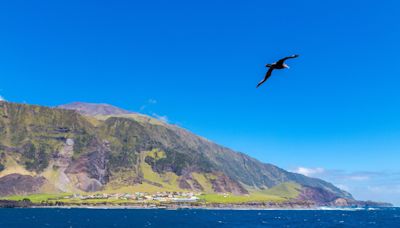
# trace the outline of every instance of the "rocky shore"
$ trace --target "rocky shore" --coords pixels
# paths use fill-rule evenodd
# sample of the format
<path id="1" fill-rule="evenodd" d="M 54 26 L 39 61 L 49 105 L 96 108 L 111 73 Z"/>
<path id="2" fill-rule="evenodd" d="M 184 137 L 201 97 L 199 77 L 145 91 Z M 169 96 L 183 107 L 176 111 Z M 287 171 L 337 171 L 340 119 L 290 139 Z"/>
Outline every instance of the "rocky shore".
<path id="1" fill-rule="evenodd" d="M 208 209 L 227 209 L 232 210 L 236 209 L 241 210 L 266 210 L 270 209 L 277 210 L 312 210 L 325 208 L 326 209 L 361 208 L 392 207 L 392 204 L 367 201 L 356 201 L 351 204 L 343 205 L 320 205 L 310 202 L 284 202 L 278 203 L 260 202 L 236 204 L 226 203 L 160 203 L 156 204 L 150 203 L 121 203 L 117 204 L 103 203 L 78 203 L 52 202 L 32 203 L 28 198 L 20 201 L 4 200 L 0 200 L 0 208 L 110 208 L 121 209 L 125 208 L 134 209 Z"/>

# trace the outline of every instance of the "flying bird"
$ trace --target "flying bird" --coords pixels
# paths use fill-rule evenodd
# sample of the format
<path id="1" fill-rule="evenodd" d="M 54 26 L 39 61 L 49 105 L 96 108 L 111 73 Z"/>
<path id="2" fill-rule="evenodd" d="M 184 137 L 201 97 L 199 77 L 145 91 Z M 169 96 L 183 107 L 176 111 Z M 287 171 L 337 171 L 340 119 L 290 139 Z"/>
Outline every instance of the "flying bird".
<path id="1" fill-rule="evenodd" d="M 283 58 L 276 62 L 271 64 L 266 64 L 266 68 L 267 66 L 269 68 L 263 80 L 262 81 L 258 83 L 257 88 L 263 84 L 271 75 L 273 70 L 278 69 L 282 69 L 289 68 L 289 66 L 284 63 L 286 60 L 299 57 L 299 55 L 294 55 L 290 56 Z"/>

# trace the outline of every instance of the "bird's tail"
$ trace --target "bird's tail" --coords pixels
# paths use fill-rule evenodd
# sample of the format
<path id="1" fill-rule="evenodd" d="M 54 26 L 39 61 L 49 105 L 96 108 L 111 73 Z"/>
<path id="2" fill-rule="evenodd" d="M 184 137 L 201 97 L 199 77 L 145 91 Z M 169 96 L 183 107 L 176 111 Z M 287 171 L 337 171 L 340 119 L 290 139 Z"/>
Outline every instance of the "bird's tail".
<path id="1" fill-rule="evenodd" d="M 273 65 L 269 64 L 266 64 L 266 67 L 271 67 Z"/>

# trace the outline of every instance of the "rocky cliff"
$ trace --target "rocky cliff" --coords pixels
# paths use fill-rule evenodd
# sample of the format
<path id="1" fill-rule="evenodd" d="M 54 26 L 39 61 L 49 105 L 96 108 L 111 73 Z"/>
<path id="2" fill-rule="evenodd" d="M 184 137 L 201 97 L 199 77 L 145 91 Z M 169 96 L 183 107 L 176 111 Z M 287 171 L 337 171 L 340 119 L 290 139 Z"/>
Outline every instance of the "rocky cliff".
<path id="1" fill-rule="evenodd" d="M 147 116 L 123 110 L 109 105 L 101 104 L 74 103 L 53 108 L 31 105 L 0 102 L 0 186 L 7 186 L 0 189 L 0 195 L 5 195 L 38 192 L 75 192 L 132 190 L 155 191 L 169 190 L 174 191 L 193 191 L 213 193 L 227 192 L 239 195 L 244 194 L 261 193 L 285 183 L 295 183 L 300 187 L 294 197 L 317 202 L 332 202 L 340 198 L 352 200 L 352 195 L 325 181 L 286 171 L 271 164 L 262 163 L 242 153 L 236 152 L 193 134 L 186 130 Z"/>

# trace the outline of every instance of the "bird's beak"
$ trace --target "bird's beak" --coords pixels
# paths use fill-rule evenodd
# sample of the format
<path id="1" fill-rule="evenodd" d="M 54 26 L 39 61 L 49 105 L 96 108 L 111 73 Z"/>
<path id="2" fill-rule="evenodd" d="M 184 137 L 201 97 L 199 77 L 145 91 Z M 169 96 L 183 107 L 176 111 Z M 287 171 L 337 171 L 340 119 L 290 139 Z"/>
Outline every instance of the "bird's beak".
<path id="1" fill-rule="evenodd" d="M 285 67 L 288 69 L 290 69 L 290 67 L 288 66 Z"/>

